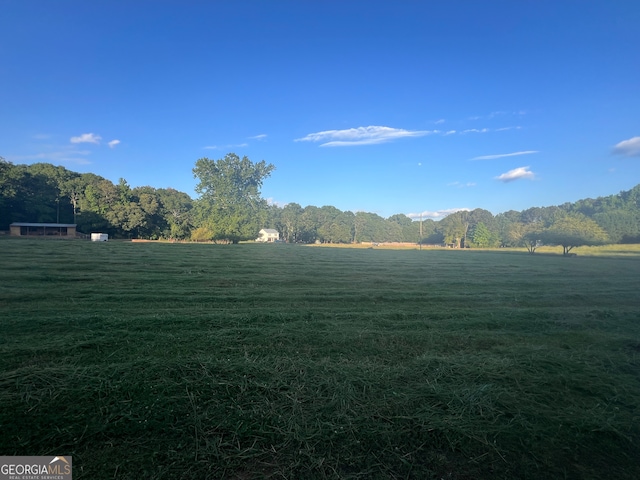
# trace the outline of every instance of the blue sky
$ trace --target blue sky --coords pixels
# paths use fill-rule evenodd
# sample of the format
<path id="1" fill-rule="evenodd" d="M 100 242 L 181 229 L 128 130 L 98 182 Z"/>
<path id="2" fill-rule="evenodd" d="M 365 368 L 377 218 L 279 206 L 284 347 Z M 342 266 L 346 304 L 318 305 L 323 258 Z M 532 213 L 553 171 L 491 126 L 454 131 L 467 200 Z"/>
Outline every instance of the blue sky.
<path id="1" fill-rule="evenodd" d="M 78 172 L 93 172 L 116 182 L 122 176 L 133 186 L 172 187 L 195 196 L 192 169 L 199 157 L 222 158 L 228 151 L 277 166 L 262 188 L 263 196 L 278 204 L 332 205 L 342 210 L 375 212 L 385 217 L 399 213 L 440 217 L 446 212 L 464 208 L 484 208 L 496 213 L 618 193 L 640 184 L 640 3 L 635 0 L 446 1 L 319 1 L 3 0 L 0 6 L 0 155 L 14 163 L 50 162 Z"/>

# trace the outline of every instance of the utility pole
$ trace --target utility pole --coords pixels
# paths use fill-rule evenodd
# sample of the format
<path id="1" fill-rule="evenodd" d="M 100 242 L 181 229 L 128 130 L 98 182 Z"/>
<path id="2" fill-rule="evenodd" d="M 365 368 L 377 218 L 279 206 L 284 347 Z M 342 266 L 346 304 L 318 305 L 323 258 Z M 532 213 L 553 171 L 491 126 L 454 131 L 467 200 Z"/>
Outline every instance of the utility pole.
<path id="1" fill-rule="evenodd" d="M 420 214 L 420 226 L 419 245 L 419 249 L 421 252 L 422 242 L 423 231 L 422 228 L 423 224 L 422 223 L 422 211 Z"/>

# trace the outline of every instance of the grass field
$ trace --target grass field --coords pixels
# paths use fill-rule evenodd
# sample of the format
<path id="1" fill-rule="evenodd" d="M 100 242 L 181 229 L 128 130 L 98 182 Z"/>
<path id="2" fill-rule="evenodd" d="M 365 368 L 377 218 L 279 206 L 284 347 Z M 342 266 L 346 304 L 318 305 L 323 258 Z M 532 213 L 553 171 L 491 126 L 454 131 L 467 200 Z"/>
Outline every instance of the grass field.
<path id="1" fill-rule="evenodd" d="M 533 255 L 504 251 L 334 249 L 284 245 L 204 245 L 109 242 L 0 240 L 0 455 L 73 455 L 74 479 L 336 478 L 459 479 L 640 478 L 640 257 Z"/>

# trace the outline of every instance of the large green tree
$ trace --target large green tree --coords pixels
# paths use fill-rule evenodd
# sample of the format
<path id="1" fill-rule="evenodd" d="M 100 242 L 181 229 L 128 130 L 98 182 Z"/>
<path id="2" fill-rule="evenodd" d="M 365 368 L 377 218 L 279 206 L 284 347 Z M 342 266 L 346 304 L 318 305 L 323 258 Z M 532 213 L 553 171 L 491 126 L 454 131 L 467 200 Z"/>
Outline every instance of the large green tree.
<path id="1" fill-rule="evenodd" d="M 563 247 L 563 255 L 568 255 L 573 248 L 581 246 L 605 244 L 608 240 L 606 232 L 594 221 L 581 214 L 568 214 L 562 216 L 555 221 L 550 227 L 539 234 L 540 239 L 547 245 L 558 245 Z"/>
<path id="2" fill-rule="evenodd" d="M 213 160 L 205 157 L 198 160 L 193 170 L 194 177 L 199 179 L 195 189 L 201 196 L 197 202 L 200 225 L 209 228 L 213 234 L 213 239 L 237 243 L 242 240 L 255 239 L 266 218 L 266 201 L 260 197 L 260 189 L 265 179 L 270 176 L 275 167 L 263 161 L 254 164 L 246 155 L 242 159 L 232 152 L 221 159 Z"/>

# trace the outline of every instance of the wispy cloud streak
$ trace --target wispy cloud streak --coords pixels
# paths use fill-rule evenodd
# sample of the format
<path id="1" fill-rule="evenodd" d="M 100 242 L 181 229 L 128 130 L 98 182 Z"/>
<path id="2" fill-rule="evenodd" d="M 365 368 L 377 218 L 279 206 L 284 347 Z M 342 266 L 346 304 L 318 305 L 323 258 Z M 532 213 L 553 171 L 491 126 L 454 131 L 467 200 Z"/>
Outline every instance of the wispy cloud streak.
<path id="1" fill-rule="evenodd" d="M 22 161 L 38 161 L 56 164 L 61 163 L 84 165 L 91 164 L 91 162 L 85 157 L 91 154 L 91 152 L 87 150 L 78 150 L 73 147 L 58 147 L 59 149 L 48 152 L 46 152 L 29 155 L 16 156 L 11 160 Z"/>
<path id="2" fill-rule="evenodd" d="M 416 213 L 411 213 L 405 215 L 412 219 L 429 219 L 438 220 L 443 218 L 453 213 L 460 211 L 470 211 L 470 208 L 450 208 L 452 209 L 447 209 L 432 211 L 426 210 L 422 212 Z"/>
<path id="3" fill-rule="evenodd" d="M 248 145 L 247 143 L 241 143 L 243 144 L 238 144 L 218 145 L 214 145 L 202 147 L 205 149 L 214 150 L 219 150 L 232 148 L 237 147 L 247 147 Z"/>
<path id="4" fill-rule="evenodd" d="M 461 134 L 472 133 L 487 133 L 491 131 L 490 129 L 486 128 L 479 129 L 473 128 L 471 129 L 467 129 L 460 132 Z"/>
<path id="5" fill-rule="evenodd" d="M 418 137 L 440 133 L 440 130 L 408 130 L 382 126 L 370 126 L 339 130 L 330 130 L 309 134 L 294 141 L 305 141 L 319 143 L 321 147 L 328 147 L 351 146 L 377 144 L 388 142 L 402 138 L 413 137 Z"/>
<path id="6" fill-rule="evenodd" d="M 539 153 L 538 151 L 520 151 L 518 152 L 503 154 L 487 155 L 475 157 L 470 160 L 490 160 L 502 158 L 509 157 L 524 155 Z"/>
<path id="7" fill-rule="evenodd" d="M 448 183 L 447 186 L 454 186 L 459 188 L 472 187 L 476 186 L 476 183 L 474 182 L 468 182 L 464 183 L 464 182 L 455 181 L 455 182 Z"/>
<path id="8" fill-rule="evenodd" d="M 79 136 L 71 137 L 70 142 L 74 144 L 81 143 L 90 143 L 99 144 L 102 138 L 100 136 L 93 133 L 86 133 Z"/>

